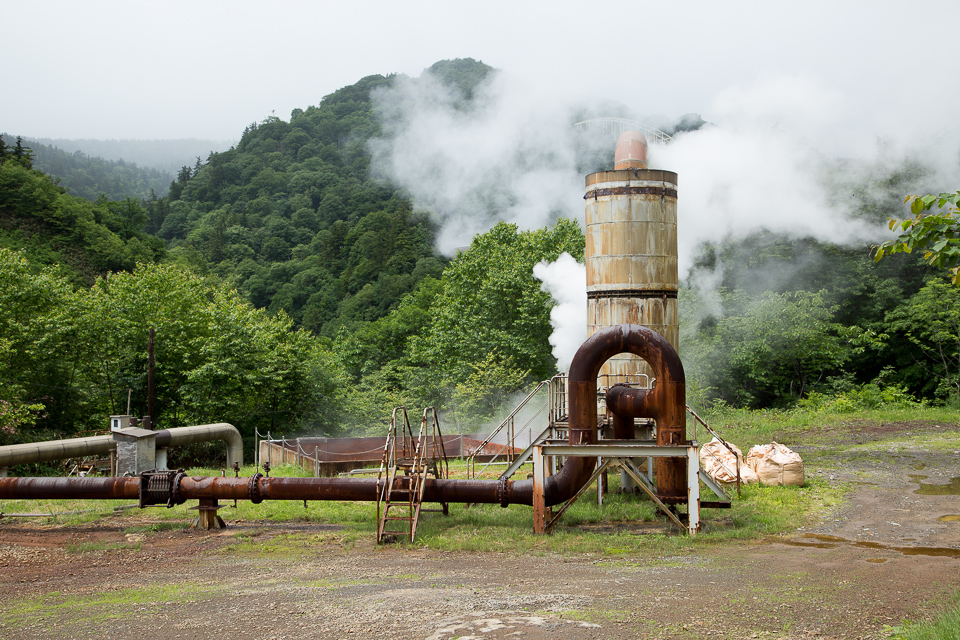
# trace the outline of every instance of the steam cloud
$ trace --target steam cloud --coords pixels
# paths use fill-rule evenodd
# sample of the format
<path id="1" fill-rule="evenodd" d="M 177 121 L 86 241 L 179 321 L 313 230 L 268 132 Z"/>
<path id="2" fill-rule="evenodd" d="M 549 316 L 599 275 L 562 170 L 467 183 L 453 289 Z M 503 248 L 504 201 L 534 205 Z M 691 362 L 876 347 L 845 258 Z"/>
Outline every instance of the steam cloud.
<path id="1" fill-rule="evenodd" d="M 516 80 L 499 72 L 476 90 L 474 102 L 468 104 L 459 92 L 443 85 L 427 73 L 416 79 L 398 78 L 392 87 L 373 96 L 384 117 L 388 137 L 372 142 L 373 174 L 388 178 L 409 190 L 416 207 L 430 212 L 440 226 L 438 249 L 449 256 L 501 220 L 515 223 L 523 229 L 539 228 L 561 217 L 582 218 L 582 178 L 575 169 L 576 161 L 570 126 L 572 107 L 543 107 L 551 101 L 515 84 Z"/>
<path id="2" fill-rule="evenodd" d="M 534 266 L 533 275 L 542 281 L 541 289 L 551 294 L 556 303 L 550 314 L 553 331 L 549 339 L 558 370 L 562 372 L 568 371 L 571 362 L 577 350 L 587 337 L 586 324 L 587 315 L 586 274 L 585 266 L 579 263 L 568 253 L 563 252 L 555 262 L 551 263 L 544 261 Z"/>
<path id="3" fill-rule="evenodd" d="M 853 190 L 869 188 L 871 181 L 912 158 L 928 168 L 925 178 L 913 186 L 919 193 L 955 190 L 960 184 L 960 137 L 954 124 L 937 130 L 878 131 L 889 112 L 879 113 L 874 122 L 845 95 L 804 77 L 780 77 L 722 91 L 703 115 L 716 124 L 677 135 L 669 145 L 650 145 L 650 166 L 679 173 L 679 275 L 693 286 L 709 288 L 719 281 L 718 273 L 690 273 L 700 243 L 742 237 L 762 230 L 842 244 L 879 242 L 891 236 L 886 226 L 851 218 Z M 425 73 L 419 79 L 399 78 L 391 88 L 375 96 L 389 137 L 372 142 L 373 171 L 407 188 L 417 208 L 431 212 L 440 227 L 438 248 L 449 255 L 501 220 L 517 223 L 522 228 L 538 228 L 562 216 L 583 220 L 583 170 L 576 165 L 584 156 L 570 123 L 592 103 L 542 95 L 501 72 L 477 89 L 472 104 Z M 559 315 L 569 313 L 572 323 L 583 326 L 586 313 L 571 309 L 584 295 L 584 276 L 572 276 L 569 256 L 552 265 L 539 265 L 536 274 L 561 306 L 554 310 L 555 336 L 550 339 L 562 367 L 573 353 L 561 346 L 574 339 Z"/>

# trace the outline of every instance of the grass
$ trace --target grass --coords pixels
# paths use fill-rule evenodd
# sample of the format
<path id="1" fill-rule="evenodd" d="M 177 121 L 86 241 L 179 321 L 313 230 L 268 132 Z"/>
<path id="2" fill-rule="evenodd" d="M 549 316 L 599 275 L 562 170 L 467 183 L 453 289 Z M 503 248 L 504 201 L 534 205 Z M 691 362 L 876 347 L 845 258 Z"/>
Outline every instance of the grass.
<path id="1" fill-rule="evenodd" d="M 954 594 L 952 606 L 951 605 L 932 620 L 910 623 L 897 627 L 887 627 L 888 637 L 898 640 L 960 640 L 960 590 Z"/>
<path id="2" fill-rule="evenodd" d="M 700 415 L 729 442 L 755 444 L 776 441 L 789 446 L 793 444 L 831 444 L 852 425 L 861 424 L 923 421 L 935 424 L 957 424 L 960 418 L 957 410 L 944 407 L 908 407 L 857 411 L 852 413 L 834 413 L 826 411 L 801 409 L 781 410 L 754 410 L 725 408 L 717 413 L 705 412 Z M 700 426 L 698 434 L 703 442 L 710 439 L 709 434 Z M 687 429 L 693 431 L 694 425 L 690 420 Z"/>
<path id="3" fill-rule="evenodd" d="M 664 523 L 649 500 L 614 493 L 618 483 L 617 473 L 609 474 L 611 491 L 599 507 L 595 490 L 589 490 L 564 515 L 549 537 L 532 534 L 531 508 L 516 504 L 504 509 L 494 505 L 450 505 L 450 517 L 423 514 L 415 542 L 400 541 L 393 544 L 402 548 L 426 548 L 453 551 L 577 554 L 596 553 L 607 556 L 645 553 L 661 555 L 738 540 L 749 540 L 794 530 L 813 521 L 842 502 L 844 495 L 852 486 L 829 481 L 818 472 L 839 464 L 832 454 L 871 455 L 878 451 L 916 449 L 944 451 L 960 449 L 960 438 L 956 432 L 906 435 L 902 433 L 850 445 L 850 426 L 873 422 L 927 421 L 940 424 L 956 424 L 957 412 L 933 407 L 835 414 L 812 411 L 751 411 L 729 410 L 705 418 L 726 438 L 744 447 L 774 440 L 795 446 L 804 443 L 808 474 L 805 487 L 745 486 L 730 510 L 703 510 L 703 532 L 695 538 L 680 534 Z M 265 523 L 259 530 L 241 533 L 223 551 L 235 554 L 268 552 L 289 555 L 308 553 L 311 545 L 330 543 L 346 546 L 371 543 L 376 530 L 376 504 L 312 500 L 307 508 L 299 501 L 266 501 L 257 505 L 240 500 L 236 508 L 226 500 L 220 514 L 226 522 Z M 105 520 L 131 523 L 123 531 L 143 533 L 177 530 L 187 527 L 195 513 L 186 505 L 114 512 L 127 501 L 82 501 L 58 500 L 41 502 L 11 501 L 0 506 L 5 513 L 57 511 L 54 522 L 73 525 Z M 340 528 L 331 531 L 259 536 L 258 531 L 270 531 L 269 522 L 333 524 Z M 270 476 L 307 477 L 308 473 L 295 465 L 276 465 Z M 190 469 L 189 475 L 219 475 L 220 469 Z M 450 469 L 455 477 L 466 477 L 465 464 L 459 462 Z M 250 476 L 257 470 L 250 465 L 241 471 L 241 476 Z"/>
<path id="4" fill-rule="evenodd" d="M 158 613 L 165 603 L 174 602 L 180 603 L 193 602 L 219 592 L 222 588 L 215 584 L 202 585 L 178 582 L 174 584 L 142 586 L 134 588 L 103 591 L 87 595 L 67 595 L 60 592 L 53 592 L 33 597 L 24 597 L 8 601 L 0 613 L 0 624 L 7 626 L 16 625 L 22 627 L 43 623 L 57 622 L 86 622 L 107 619 L 117 619 L 129 616 L 138 616 L 145 612 Z"/>

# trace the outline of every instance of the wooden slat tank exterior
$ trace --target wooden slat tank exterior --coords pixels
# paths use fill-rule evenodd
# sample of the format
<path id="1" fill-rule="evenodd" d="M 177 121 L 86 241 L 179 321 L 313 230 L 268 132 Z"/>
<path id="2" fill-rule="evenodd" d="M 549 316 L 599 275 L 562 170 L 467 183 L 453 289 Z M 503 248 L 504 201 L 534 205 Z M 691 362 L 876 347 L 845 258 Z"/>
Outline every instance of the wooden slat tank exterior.
<path id="1" fill-rule="evenodd" d="M 586 215 L 586 264 L 588 303 L 588 337 L 605 327 L 623 324 L 639 324 L 659 332 L 674 348 L 679 349 L 677 235 L 677 174 L 669 171 L 628 169 L 594 173 L 586 177 L 585 211 Z M 600 373 L 611 380 L 652 373 L 644 362 L 632 354 L 621 354 L 606 361 Z"/>

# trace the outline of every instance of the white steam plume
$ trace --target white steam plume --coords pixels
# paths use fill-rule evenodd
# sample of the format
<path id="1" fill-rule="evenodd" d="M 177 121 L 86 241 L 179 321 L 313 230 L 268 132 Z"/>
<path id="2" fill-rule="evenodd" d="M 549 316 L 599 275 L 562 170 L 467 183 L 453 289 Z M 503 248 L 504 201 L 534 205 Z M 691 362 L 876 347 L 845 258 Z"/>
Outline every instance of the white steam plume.
<path id="1" fill-rule="evenodd" d="M 541 289 L 551 295 L 556 303 L 550 314 L 553 331 L 549 339 L 558 370 L 562 372 L 568 371 L 574 355 L 586 338 L 587 303 L 586 290 L 586 268 L 568 253 L 563 252 L 553 264 L 543 261 L 534 266 L 533 275 L 542 281 Z"/>
<path id="2" fill-rule="evenodd" d="M 374 174 L 391 179 L 409 191 L 417 207 L 428 211 L 440 225 L 438 249 L 449 256 L 501 220 L 518 224 L 521 229 L 539 228 L 555 221 L 558 216 L 582 218 L 583 177 L 575 170 L 575 150 L 572 142 L 571 107 L 560 104 L 549 96 L 539 96 L 506 74 L 498 73 L 475 90 L 474 102 L 467 105 L 459 92 L 441 84 L 429 72 L 416 79 L 398 78 L 392 87 L 373 96 L 384 117 L 386 132 L 392 137 L 371 142 Z"/>
<path id="3" fill-rule="evenodd" d="M 691 274 L 695 254 L 700 244 L 751 235 L 762 230 L 840 244 L 873 243 L 891 237 L 886 225 L 854 218 L 854 190 L 862 193 L 910 160 L 924 167 L 927 175 L 907 188 L 920 194 L 960 189 L 960 129 L 952 122 L 928 122 L 905 113 L 898 119 L 871 103 L 857 105 L 858 96 L 846 95 L 808 77 L 770 77 L 720 92 L 702 116 L 714 124 L 676 136 L 669 145 L 650 145 L 650 166 L 679 173 L 678 222 L 680 276 L 705 293 L 711 307 L 719 301 L 709 290 L 721 281 L 720 272 Z M 439 225 L 438 248 L 448 256 L 502 219 L 526 229 L 542 227 L 561 215 L 583 221 L 583 175 L 604 167 L 577 168 L 582 142 L 570 127 L 576 115 L 593 102 L 537 93 L 537 89 L 500 72 L 476 89 L 472 104 L 425 73 L 419 79 L 399 78 L 392 87 L 374 95 L 389 137 L 371 142 L 373 172 L 408 189 L 416 207 L 430 213 Z M 566 339 L 557 334 L 555 348 L 566 363 Z M 868 195 L 880 203 L 889 196 L 879 191 Z M 581 325 L 586 315 L 577 311 L 570 321 Z M 764 273 L 771 282 L 786 274 Z M 569 296 L 551 291 L 559 301 Z"/>

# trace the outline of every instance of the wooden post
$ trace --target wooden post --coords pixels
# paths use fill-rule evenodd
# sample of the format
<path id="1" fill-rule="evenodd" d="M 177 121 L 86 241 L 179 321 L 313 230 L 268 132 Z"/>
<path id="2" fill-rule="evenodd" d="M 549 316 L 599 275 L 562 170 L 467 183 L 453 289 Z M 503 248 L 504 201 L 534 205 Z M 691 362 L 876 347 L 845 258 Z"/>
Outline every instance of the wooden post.
<path id="1" fill-rule="evenodd" d="M 155 416 L 155 384 L 154 380 L 155 376 L 155 330 L 151 326 L 148 331 L 148 383 L 147 398 L 147 414 L 153 422 Z"/>

